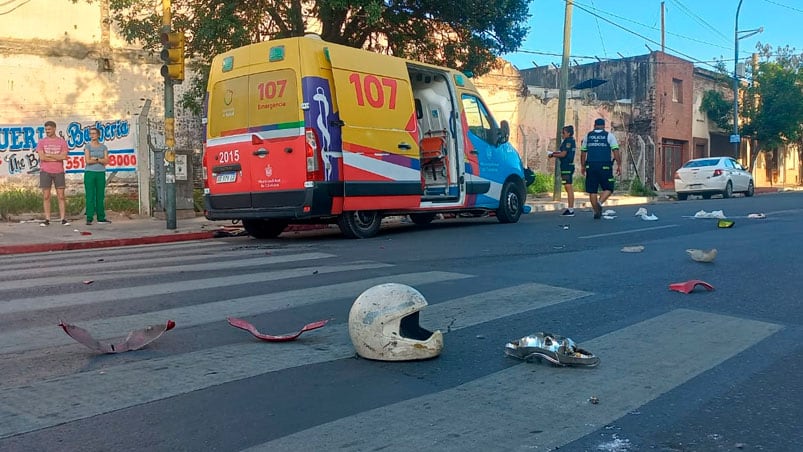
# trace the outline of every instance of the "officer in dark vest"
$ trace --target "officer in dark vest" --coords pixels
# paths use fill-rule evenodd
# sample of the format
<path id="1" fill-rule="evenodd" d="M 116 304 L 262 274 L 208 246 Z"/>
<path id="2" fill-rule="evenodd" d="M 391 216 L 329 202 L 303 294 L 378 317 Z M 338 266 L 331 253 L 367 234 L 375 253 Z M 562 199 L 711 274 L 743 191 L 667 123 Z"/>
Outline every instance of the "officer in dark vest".
<path id="1" fill-rule="evenodd" d="M 613 162 L 616 162 L 616 174 L 621 176 L 621 157 L 618 143 L 614 135 L 605 130 L 605 121 L 602 117 L 594 121 L 594 130 L 588 133 L 581 147 L 581 170 L 586 178 L 585 189 L 589 196 L 594 214 L 594 219 L 600 219 L 602 212 L 602 204 L 607 200 L 614 190 Z M 601 187 L 602 191 L 598 199 L 598 192 Z"/>

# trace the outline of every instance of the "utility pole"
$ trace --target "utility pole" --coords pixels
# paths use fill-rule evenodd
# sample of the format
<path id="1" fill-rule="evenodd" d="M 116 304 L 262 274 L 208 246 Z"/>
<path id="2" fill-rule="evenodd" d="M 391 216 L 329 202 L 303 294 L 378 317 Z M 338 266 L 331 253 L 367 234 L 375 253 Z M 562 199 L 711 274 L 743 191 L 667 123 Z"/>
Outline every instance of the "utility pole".
<path id="1" fill-rule="evenodd" d="M 662 1 L 660 5 L 661 28 L 661 52 L 665 52 L 665 2 Z"/>
<path id="2" fill-rule="evenodd" d="M 739 14 L 742 3 L 742 0 L 739 0 L 736 12 L 735 23 L 734 43 L 735 47 L 734 56 L 733 87 L 733 129 L 732 134 L 730 137 L 730 142 L 733 143 L 733 158 L 739 159 L 739 146 L 741 140 L 738 131 L 738 98 L 739 94 L 738 87 L 738 74 L 737 74 L 739 58 Z"/>
<path id="3" fill-rule="evenodd" d="M 571 30 L 571 24 L 573 0 L 566 0 L 564 24 L 563 45 L 563 50 L 562 61 L 560 70 L 559 99 L 557 117 L 556 150 L 556 153 L 562 140 L 562 129 L 565 124 L 566 104 L 570 52 Z M 555 159 L 555 164 L 553 194 L 553 201 L 560 201 L 562 186 L 560 177 L 561 173 L 559 161 Z M 572 209 L 575 206 L 567 206 Z"/>
<path id="4" fill-rule="evenodd" d="M 741 139 L 738 128 L 739 98 L 739 82 L 738 77 L 739 55 L 739 40 L 763 32 L 763 26 L 758 29 L 739 31 L 739 15 L 743 0 L 739 0 L 736 12 L 734 38 L 734 59 L 733 82 L 733 130 L 729 140 L 733 145 L 733 158 L 738 159 L 740 154 L 739 147 L 741 143 Z"/>
<path id="5" fill-rule="evenodd" d="M 161 71 L 164 78 L 164 129 L 166 150 L 164 154 L 166 186 L 165 193 L 165 207 L 166 229 L 177 229 L 176 218 L 175 149 L 174 82 L 183 80 L 183 63 L 184 41 L 183 34 L 173 33 L 171 19 L 171 0 L 162 0 L 162 24 L 160 35 L 164 48 L 161 53 L 161 57 L 165 63 Z"/>

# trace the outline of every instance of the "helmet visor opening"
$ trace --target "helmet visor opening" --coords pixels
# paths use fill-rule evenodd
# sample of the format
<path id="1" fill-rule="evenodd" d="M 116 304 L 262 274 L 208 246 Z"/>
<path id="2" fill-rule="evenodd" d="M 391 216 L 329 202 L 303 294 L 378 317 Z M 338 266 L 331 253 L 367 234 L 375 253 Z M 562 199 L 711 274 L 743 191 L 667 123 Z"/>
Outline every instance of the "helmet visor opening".
<path id="1" fill-rule="evenodd" d="M 432 336 L 432 332 L 421 327 L 419 323 L 419 310 L 402 318 L 399 325 L 401 330 L 399 332 L 402 337 L 422 341 L 428 340 Z"/>

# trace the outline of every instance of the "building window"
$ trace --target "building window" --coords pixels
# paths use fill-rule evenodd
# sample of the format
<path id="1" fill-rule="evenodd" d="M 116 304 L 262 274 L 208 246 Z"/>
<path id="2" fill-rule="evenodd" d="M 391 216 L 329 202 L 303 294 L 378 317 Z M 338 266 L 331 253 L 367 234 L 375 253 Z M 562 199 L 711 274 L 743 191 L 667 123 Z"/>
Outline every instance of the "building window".
<path id="1" fill-rule="evenodd" d="M 673 87 L 673 102 L 683 103 L 683 81 L 679 79 L 672 79 Z"/>

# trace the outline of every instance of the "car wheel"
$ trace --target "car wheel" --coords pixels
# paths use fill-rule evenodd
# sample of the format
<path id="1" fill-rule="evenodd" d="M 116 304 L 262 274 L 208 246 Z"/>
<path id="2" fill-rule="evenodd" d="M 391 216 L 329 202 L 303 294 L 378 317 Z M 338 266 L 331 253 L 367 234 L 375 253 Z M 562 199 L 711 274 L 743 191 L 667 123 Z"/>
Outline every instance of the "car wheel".
<path id="1" fill-rule="evenodd" d="M 749 183 L 747 191 L 745 192 L 745 196 L 748 197 L 752 197 L 754 194 L 754 184 L 752 180 L 750 180 Z"/>
<path id="2" fill-rule="evenodd" d="M 688 196 L 688 194 L 678 193 L 677 195 L 677 199 L 681 201 L 687 200 Z"/>
<path id="3" fill-rule="evenodd" d="M 375 236 L 379 231 L 381 224 L 381 216 L 378 211 L 352 211 L 348 212 L 343 212 L 339 217 L 337 223 L 342 233 L 349 238 L 369 238 Z"/>
<path id="4" fill-rule="evenodd" d="M 732 182 L 728 181 L 726 185 L 725 189 L 723 192 L 723 198 L 728 198 L 732 197 L 733 193 L 733 189 Z"/>
<path id="5" fill-rule="evenodd" d="M 281 234 L 289 223 L 283 221 L 250 219 L 244 219 L 242 223 L 245 230 L 253 237 L 259 239 L 265 239 L 274 238 Z"/>
<path id="6" fill-rule="evenodd" d="M 435 213 L 426 213 L 422 213 L 408 214 L 412 222 L 417 225 L 426 225 L 430 223 L 435 219 L 436 215 Z"/>
<path id="7" fill-rule="evenodd" d="M 501 193 L 499 208 L 496 211 L 497 220 L 501 223 L 516 223 L 519 219 L 522 213 L 523 207 L 523 198 L 515 183 L 511 181 L 507 181 L 503 186 Z"/>

